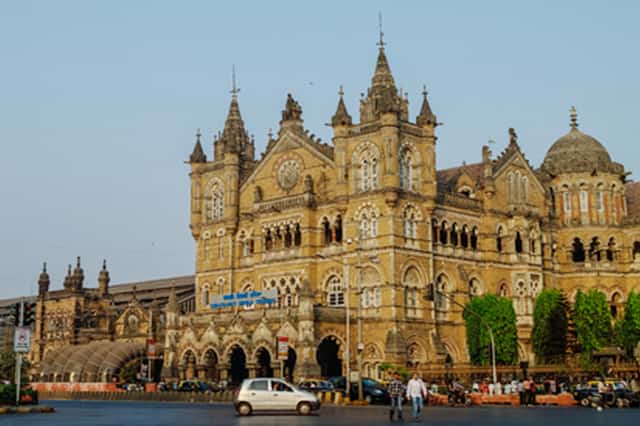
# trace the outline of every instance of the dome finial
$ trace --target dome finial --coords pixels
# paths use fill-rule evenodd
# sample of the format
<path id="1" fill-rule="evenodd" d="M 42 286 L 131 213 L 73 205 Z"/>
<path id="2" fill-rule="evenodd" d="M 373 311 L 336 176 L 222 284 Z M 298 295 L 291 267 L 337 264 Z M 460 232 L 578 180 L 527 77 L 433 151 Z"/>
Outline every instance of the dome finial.
<path id="1" fill-rule="evenodd" d="M 378 15 L 379 21 L 379 42 L 376 44 L 378 45 L 380 49 L 384 49 L 385 42 L 384 41 L 384 34 L 382 28 L 382 14 L 380 11 Z"/>
<path id="2" fill-rule="evenodd" d="M 570 118 L 571 122 L 570 125 L 572 129 L 577 129 L 578 125 L 577 117 L 578 117 L 577 111 L 575 107 L 576 106 L 572 106 L 570 110 Z"/>

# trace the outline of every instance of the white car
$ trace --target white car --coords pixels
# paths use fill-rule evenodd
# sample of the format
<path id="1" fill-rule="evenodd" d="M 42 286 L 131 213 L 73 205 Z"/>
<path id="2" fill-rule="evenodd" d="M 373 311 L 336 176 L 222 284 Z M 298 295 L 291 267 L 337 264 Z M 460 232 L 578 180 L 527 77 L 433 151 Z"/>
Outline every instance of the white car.
<path id="1" fill-rule="evenodd" d="M 245 379 L 242 383 L 239 390 L 234 399 L 234 406 L 238 415 L 245 416 L 249 415 L 256 411 L 296 411 L 301 415 L 309 415 L 311 412 L 320 408 L 320 403 L 316 396 L 309 392 L 300 390 L 291 384 L 281 379 L 271 378 L 255 378 L 251 379 Z"/>

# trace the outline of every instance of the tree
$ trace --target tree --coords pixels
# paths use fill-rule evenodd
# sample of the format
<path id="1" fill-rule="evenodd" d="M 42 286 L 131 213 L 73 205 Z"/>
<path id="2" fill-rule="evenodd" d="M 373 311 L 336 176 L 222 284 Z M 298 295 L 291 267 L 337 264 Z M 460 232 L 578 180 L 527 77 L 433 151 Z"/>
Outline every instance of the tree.
<path id="1" fill-rule="evenodd" d="M 568 318 L 568 305 L 561 291 L 554 289 L 544 289 L 537 298 L 534 310 L 532 339 L 533 349 L 539 362 L 544 363 L 562 362 L 567 348 Z"/>
<path id="2" fill-rule="evenodd" d="M 633 356 L 634 349 L 640 340 L 640 294 L 632 292 L 628 296 L 623 319 L 617 323 L 619 335 L 619 342 L 626 351 L 628 356 Z"/>
<path id="3" fill-rule="evenodd" d="M 577 343 L 580 351 L 585 355 L 589 355 L 594 351 L 598 350 L 610 343 L 612 335 L 612 330 L 611 315 L 605 294 L 595 289 L 592 289 L 585 293 L 578 291 L 574 309 L 574 319 L 577 337 Z"/>
<path id="4" fill-rule="evenodd" d="M 513 365 L 518 361 L 516 317 L 511 300 L 493 295 L 487 295 L 472 298 L 463 313 L 467 334 L 467 344 L 471 363 L 478 365 L 489 365 L 491 361 L 490 336 L 486 327 L 471 311 L 480 315 L 489 325 L 492 329 L 495 341 L 496 360 L 497 364 Z"/>
<path id="5" fill-rule="evenodd" d="M 15 380 L 15 376 L 16 354 L 11 350 L 8 350 L 0 352 L 0 380 L 9 380 L 12 384 Z M 23 356 L 23 360 L 21 372 L 21 384 L 28 384 L 28 375 L 27 373 L 31 366 L 28 360 Z"/>

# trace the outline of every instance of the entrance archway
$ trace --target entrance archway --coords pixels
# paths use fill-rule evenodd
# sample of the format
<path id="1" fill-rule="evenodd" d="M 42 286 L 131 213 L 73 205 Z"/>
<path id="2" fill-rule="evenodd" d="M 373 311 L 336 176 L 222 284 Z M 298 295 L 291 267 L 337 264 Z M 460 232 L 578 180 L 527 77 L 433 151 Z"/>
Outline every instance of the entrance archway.
<path id="1" fill-rule="evenodd" d="M 194 353 L 190 350 L 189 350 L 184 353 L 181 363 L 181 366 L 184 372 L 183 379 L 192 379 L 196 377 L 196 357 Z"/>
<path id="2" fill-rule="evenodd" d="M 273 370 L 271 367 L 271 356 L 268 350 L 263 347 L 258 350 L 256 355 L 258 368 L 257 369 L 257 377 L 273 377 Z"/>
<path id="3" fill-rule="evenodd" d="M 342 375 L 342 361 L 339 356 L 340 346 L 338 339 L 334 336 L 328 336 L 323 339 L 317 349 L 316 358 L 321 370 L 321 376 L 326 377 L 338 376 Z"/>
<path id="4" fill-rule="evenodd" d="M 218 359 L 217 355 L 214 350 L 210 349 L 205 352 L 203 362 L 204 360 L 205 374 L 205 380 L 217 382 L 219 380 L 218 363 Z"/>
<path id="5" fill-rule="evenodd" d="M 231 384 L 237 384 L 241 383 L 244 379 L 248 377 L 248 372 L 246 366 L 246 355 L 243 349 L 239 345 L 234 345 L 231 350 L 230 355 L 230 359 L 229 378 Z"/>
<path id="6" fill-rule="evenodd" d="M 287 360 L 284 361 L 284 378 L 289 381 L 293 382 L 295 366 L 296 365 L 297 357 L 295 350 L 289 347 Z"/>

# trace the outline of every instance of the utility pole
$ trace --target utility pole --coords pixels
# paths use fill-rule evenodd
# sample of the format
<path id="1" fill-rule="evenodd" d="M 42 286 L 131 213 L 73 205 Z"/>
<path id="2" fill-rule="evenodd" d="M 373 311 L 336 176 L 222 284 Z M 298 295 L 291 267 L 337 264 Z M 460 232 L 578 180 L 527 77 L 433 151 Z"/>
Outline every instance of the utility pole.
<path id="1" fill-rule="evenodd" d="M 147 347 L 147 355 L 148 363 L 147 367 L 148 377 L 148 383 L 151 383 L 152 379 L 152 369 L 153 357 L 155 360 L 155 357 L 150 356 L 149 350 L 149 346 L 153 339 L 152 326 L 153 328 L 153 312 L 152 308 L 149 308 L 149 333 Z"/>
<path id="2" fill-rule="evenodd" d="M 20 396 L 21 380 L 22 356 L 22 352 L 16 352 L 16 365 L 15 372 L 16 394 L 16 406 L 19 406 Z M 19 316 L 19 322 L 18 326 L 22 328 L 24 321 L 24 299 L 21 299 L 20 303 Z"/>
<path id="3" fill-rule="evenodd" d="M 357 352 L 358 376 L 358 400 L 363 401 L 362 363 L 362 356 L 364 347 L 362 337 L 362 264 L 361 260 L 362 242 L 362 236 L 358 238 L 357 255 L 357 283 L 358 305 L 357 330 L 358 336 Z"/>

